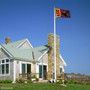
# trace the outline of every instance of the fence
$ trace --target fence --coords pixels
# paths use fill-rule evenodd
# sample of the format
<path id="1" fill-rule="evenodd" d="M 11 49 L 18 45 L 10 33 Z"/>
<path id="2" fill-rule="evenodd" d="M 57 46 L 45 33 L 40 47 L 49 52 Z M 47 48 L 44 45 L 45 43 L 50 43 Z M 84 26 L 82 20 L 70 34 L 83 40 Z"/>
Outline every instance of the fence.
<path id="1" fill-rule="evenodd" d="M 86 75 L 75 74 L 65 73 L 57 73 L 57 77 L 56 75 L 58 81 L 59 80 L 70 80 L 82 82 L 82 81 L 86 82 L 90 82 L 90 76 Z M 48 77 L 47 75 L 48 79 L 49 80 L 54 78 L 54 73 L 48 73 Z"/>
<path id="2" fill-rule="evenodd" d="M 28 80 L 29 80 L 33 77 L 39 78 L 39 73 L 19 73 L 19 79 Z"/>

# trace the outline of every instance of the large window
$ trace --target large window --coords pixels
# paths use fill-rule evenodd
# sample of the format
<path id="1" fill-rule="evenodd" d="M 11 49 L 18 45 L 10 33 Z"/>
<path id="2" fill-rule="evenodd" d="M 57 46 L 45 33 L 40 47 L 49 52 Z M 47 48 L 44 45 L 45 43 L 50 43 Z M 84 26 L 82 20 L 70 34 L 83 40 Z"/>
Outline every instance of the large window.
<path id="1" fill-rule="evenodd" d="M 22 73 L 26 73 L 24 72 L 26 71 L 25 64 L 22 64 Z"/>
<path id="2" fill-rule="evenodd" d="M 0 75 L 2 75 L 9 74 L 10 64 L 10 60 L 8 59 L 3 59 L 5 60 L 0 60 Z"/>
<path id="3" fill-rule="evenodd" d="M 39 77 L 42 78 L 42 65 L 39 65 Z"/>

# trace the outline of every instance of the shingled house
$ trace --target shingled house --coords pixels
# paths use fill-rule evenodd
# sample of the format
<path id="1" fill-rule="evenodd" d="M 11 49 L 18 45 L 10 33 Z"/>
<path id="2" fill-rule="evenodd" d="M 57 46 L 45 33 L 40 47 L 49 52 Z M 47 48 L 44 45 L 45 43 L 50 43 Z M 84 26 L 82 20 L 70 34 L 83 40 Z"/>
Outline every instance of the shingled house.
<path id="1" fill-rule="evenodd" d="M 34 48 L 31 44 L 28 39 L 25 39 L 14 42 L 11 43 L 11 39 L 10 38 L 6 38 L 6 43 L 4 44 L 0 44 L 0 80 L 4 80 L 9 79 L 13 80 L 15 83 L 15 80 L 19 77 L 19 73 L 39 73 L 39 78 L 42 79 L 47 79 L 47 73 L 54 73 L 54 36 L 53 34 L 49 34 L 48 36 L 47 45 L 42 46 Z M 56 35 L 56 72 L 59 73 L 64 72 L 64 68 L 66 65 L 66 64 L 61 55 L 60 54 L 59 49 L 60 51 L 59 46 L 60 46 L 59 43 L 59 36 Z"/>

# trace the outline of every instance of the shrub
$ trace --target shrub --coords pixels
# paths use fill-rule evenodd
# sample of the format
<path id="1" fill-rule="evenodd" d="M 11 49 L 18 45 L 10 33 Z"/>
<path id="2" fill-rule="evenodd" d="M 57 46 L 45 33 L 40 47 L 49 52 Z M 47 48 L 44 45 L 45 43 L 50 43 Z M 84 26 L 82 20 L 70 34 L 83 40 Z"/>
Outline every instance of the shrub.
<path id="1" fill-rule="evenodd" d="M 35 75 L 34 77 L 33 75 L 32 79 L 36 79 Z"/>
<path id="2" fill-rule="evenodd" d="M 64 84 L 65 82 L 65 84 L 69 84 L 70 81 L 69 80 L 65 80 Z"/>
<path id="3" fill-rule="evenodd" d="M 70 83 L 71 84 L 75 84 L 73 80 L 70 80 L 69 84 Z"/>
<path id="4" fill-rule="evenodd" d="M 63 84 L 62 80 L 57 81 L 59 82 L 55 82 L 58 84 Z"/>
<path id="5" fill-rule="evenodd" d="M 32 83 L 32 81 L 28 80 L 27 79 L 27 83 Z"/>
<path id="6" fill-rule="evenodd" d="M 24 80 L 22 79 L 16 79 L 16 83 L 24 83 Z"/>
<path id="7" fill-rule="evenodd" d="M 0 83 L 12 83 L 12 80 L 0 80 Z"/>

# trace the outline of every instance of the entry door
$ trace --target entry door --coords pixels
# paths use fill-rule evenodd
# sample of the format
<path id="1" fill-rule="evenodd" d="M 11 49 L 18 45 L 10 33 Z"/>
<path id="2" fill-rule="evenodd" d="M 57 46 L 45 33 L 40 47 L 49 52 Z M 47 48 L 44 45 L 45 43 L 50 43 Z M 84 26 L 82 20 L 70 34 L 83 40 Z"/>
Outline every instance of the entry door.
<path id="1" fill-rule="evenodd" d="M 43 65 L 43 79 L 46 79 L 47 73 L 47 66 L 45 65 Z M 39 77 L 42 78 L 42 65 L 39 65 Z"/>
<path id="2" fill-rule="evenodd" d="M 47 79 L 47 66 L 45 64 L 43 67 L 43 78 L 46 79 Z"/>
<path id="3" fill-rule="evenodd" d="M 27 73 L 31 73 L 31 64 L 27 64 Z"/>

